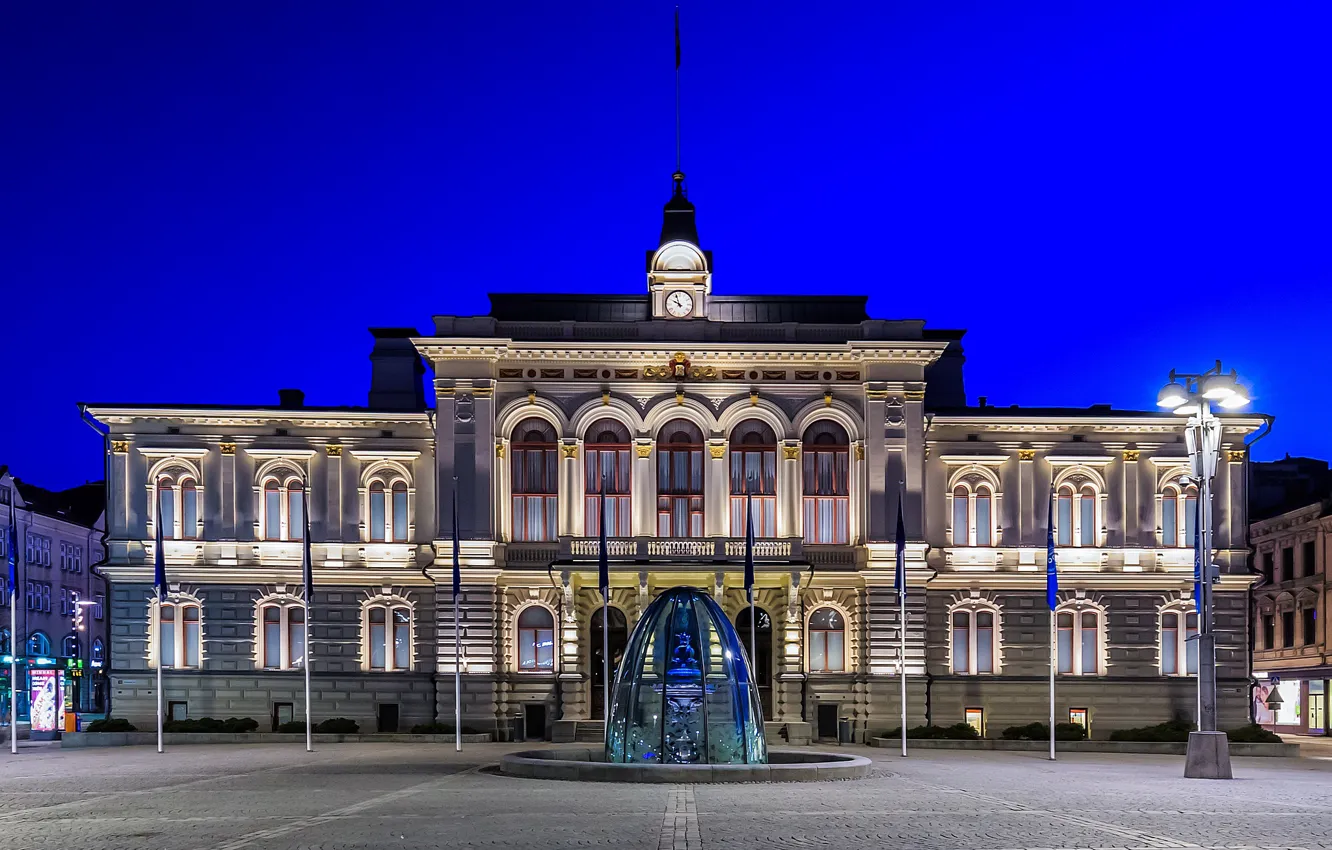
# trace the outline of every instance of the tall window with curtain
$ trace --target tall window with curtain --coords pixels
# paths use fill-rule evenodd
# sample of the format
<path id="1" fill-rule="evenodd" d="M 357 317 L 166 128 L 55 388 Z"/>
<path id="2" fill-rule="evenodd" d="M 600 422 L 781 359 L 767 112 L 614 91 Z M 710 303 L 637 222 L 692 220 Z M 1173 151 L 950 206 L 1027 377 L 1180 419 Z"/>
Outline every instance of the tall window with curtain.
<path id="1" fill-rule="evenodd" d="M 158 520 L 161 524 L 163 539 L 177 539 L 178 532 L 177 515 L 177 492 L 174 481 L 170 478 L 164 477 L 158 480 L 157 506 Z"/>
<path id="2" fill-rule="evenodd" d="M 1101 671 L 1100 666 L 1100 612 L 1093 610 L 1078 610 L 1074 608 L 1065 608 L 1056 611 L 1057 653 L 1057 671 L 1063 675 L 1098 675 Z"/>
<path id="3" fill-rule="evenodd" d="M 737 537 L 745 535 L 746 493 L 751 494 L 755 537 L 776 537 L 776 504 L 777 442 L 775 433 L 767 424 L 757 420 L 748 420 L 737 426 L 731 434 L 729 447 L 730 509 L 731 535 Z"/>
<path id="4" fill-rule="evenodd" d="M 845 621 L 840 612 L 830 607 L 824 607 L 816 610 L 810 617 L 808 633 L 809 641 L 809 672 L 842 672 L 846 670 L 845 655 Z"/>
<path id="5" fill-rule="evenodd" d="M 305 611 L 301 603 L 276 601 L 260 605 L 260 648 L 259 655 L 262 667 L 266 669 L 299 669 L 304 662 L 305 648 L 304 633 Z"/>
<path id="6" fill-rule="evenodd" d="M 373 671 L 389 672 L 410 670 L 411 663 L 412 623 L 410 609 L 404 605 L 388 603 L 377 603 L 367 606 L 365 612 L 365 650 L 366 666 Z"/>
<path id="7" fill-rule="evenodd" d="M 514 541 L 548 541 L 556 539 L 557 531 L 558 465 L 557 435 L 550 423 L 538 418 L 530 418 L 518 424 L 512 435 L 510 449 L 512 527 L 511 536 Z"/>
<path id="8" fill-rule="evenodd" d="M 953 673 L 960 675 L 991 674 L 995 672 L 997 648 L 996 631 L 996 611 L 988 608 L 978 608 L 973 610 L 957 609 L 951 613 L 951 648 Z"/>
<path id="9" fill-rule="evenodd" d="M 1056 541 L 1059 546 L 1093 547 L 1097 545 L 1098 535 L 1098 506 L 1099 494 L 1096 488 L 1089 483 L 1077 486 L 1065 482 L 1058 490 L 1056 508 Z"/>
<path id="10" fill-rule="evenodd" d="M 377 475 L 369 480 L 367 499 L 367 509 L 369 520 L 369 539 L 373 542 L 407 542 L 409 534 L 408 482 L 391 474 L 384 476 Z M 298 539 L 301 531 L 297 529 L 294 533 Z"/>
<path id="11" fill-rule="evenodd" d="M 539 605 L 532 605 L 523 609 L 517 620 L 518 642 L 518 668 L 524 671 L 550 671 L 554 669 L 554 623 L 553 616 L 549 610 Z"/>
<path id="12" fill-rule="evenodd" d="M 952 538 L 954 546 L 991 546 L 993 537 L 992 496 L 990 486 L 985 483 L 978 483 L 974 489 L 964 484 L 957 485 L 953 492 L 953 517 Z"/>
<path id="13" fill-rule="evenodd" d="M 161 606 L 159 615 L 161 619 L 160 663 L 167 669 L 176 668 L 197 668 L 201 666 L 201 614 L 199 605 L 189 602 L 165 602 Z"/>
<path id="14" fill-rule="evenodd" d="M 611 419 L 604 419 L 592 424 L 584 437 L 584 489 L 585 493 L 584 516 L 584 534 L 589 537 L 599 536 L 602 518 L 599 514 L 600 496 L 604 486 L 606 533 L 608 537 L 627 537 L 631 535 L 631 493 L 632 447 L 629 431 L 622 423 Z"/>
<path id="15" fill-rule="evenodd" d="M 295 473 L 285 470 L 266 477 L 263 484 L 262 509 L 262 525 L 263 539 L 271 541 L 296 540 L 301 539 L 304 520 L 303 483 Z"/>
<path id="16" fill-rule="evenodd" d="M 1196 521 L 1197 489 L 1191 485 L 1181 487 L 1171 484 L 1164 489 L 1161 501 L 1161 519 L 1162 545 L 1166 547 L 1192 548 Z"/>
<path id="17" fill-rule="evenodd" d="M 845 430 L 838 424 L 829 420 L 820 420 L 809 427 L 803 437 L 802 446 L 803 534 L 805 543 L 818 544 L 849 544 L 849 440 Z"/>
<path id="18" fill-rule="evenodd" d="M 657 451 L 657 495 L 658 536 L 679 538 L 702 537 L 704 533 L 704 459 L 703 435 L 697 427 L 686 420 L 674 420 L 664 425 L 658 436 Z"/>
<path id="19" fill-rule="evenodd" d="M 1096 512 L 1097 494 L 1094 488 L 1085 485 L 1080 494 L 1079 515 L 1080 519 L 1078 532 L 1079 546 L 1090 547 L 1096 545 Z"/>
<path id="20" fill-rule="evenodd" d="M 1162 674 L 1167 676 L 1196 675 L 1198 671 L 1198 661 L 1197 640 L 1189 640 L 1197 635 L 1197 613 L 1178 609 L 1162 611 L 1160 626 L 1160 661 Z"/>

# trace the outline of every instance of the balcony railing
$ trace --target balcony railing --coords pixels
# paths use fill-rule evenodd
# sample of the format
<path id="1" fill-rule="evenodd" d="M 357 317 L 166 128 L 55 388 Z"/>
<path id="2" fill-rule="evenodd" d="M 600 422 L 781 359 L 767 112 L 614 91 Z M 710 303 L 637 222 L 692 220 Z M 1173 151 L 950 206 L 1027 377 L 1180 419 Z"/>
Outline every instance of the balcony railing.
<path id="1" fill-rule="evenodd" d="M 745 556 L 746 544 L 744 538 L 668 538 L 643 537 L 639 538 L 611 538 L 606 541 L 608 559 L 620 561 L 741 561 Z M 755 540 L 754 557 L 758 561 L 803 559 L 802 541 L 797 538 Z M 599 556 L 600 540 L 594 537 L 566 537 L 559 540 L 560 559 L 576 561 L 596 561 Z"/>

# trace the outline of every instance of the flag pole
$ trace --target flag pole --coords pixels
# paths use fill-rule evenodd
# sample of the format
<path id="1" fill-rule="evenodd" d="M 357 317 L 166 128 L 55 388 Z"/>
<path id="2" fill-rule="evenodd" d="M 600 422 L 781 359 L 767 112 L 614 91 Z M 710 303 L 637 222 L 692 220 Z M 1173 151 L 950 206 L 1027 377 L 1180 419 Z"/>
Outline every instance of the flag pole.
<path id="1" fill-rule="evenodd" d="M 302 661 L 304 685 L 306 752 L 313 752 L 312 743 L 311 690 L 311 666 L 312 650 L 310 639 L 311 607 L 313 592 L 308 501 L 304 489 L 302 493 L 303 509 L 303 562 L 304 600 L 303 651 L 304 657 Z"/>
<path id="2" fill-rule="evenodd" d="M 1055 552 L 1054 517 L 1053 513 L 1055 494 L 1054 487 L 1052 482 L 1047 508 L 1047 606 L 1049 610 L 1049 637 L 1050 643 L 1049 666 L 1049 760 L 1056 760 L 1055 742 L 1055 680 L 1057 657 L 1057 633 L 1056 612 L 1058 597 L 1057 561 Z"/>
<path id="3" fill-rule="evenodd" d="M 907 617 L 906 613 L 906 589 L 905 556 L 906 535 L 904 521 L 904 482 L 899 482 L 899 494 L 897 522 L 895 532 L 895 579 L 899 600 L 899 654 L 901 757 L 907 757 L 907 690 L 905 666 Z"/>
<path id="4" fill-rule="evenodd" d="M 755 680 L 751 683 L 751 687 L 757 686 L 756 626 L 756 609 L 754 595 L 754 568 L 753 559 L 754 537 L 752 514 L 752 491 L 746 478 L 746 540 L 747 544 L 746 553 L 746 590 L 749 608 L 750 644 L 749 649 L 750 661 L 752 669 L 751 673 Z"/>
<path id="5" fill-rule="evenodd" d="M 17 704 L 17 632 L 16 601 L 18 541 L 14 503 L 16 489 L 11 487 L 8 536 L 8 569 L 10 604 L 10 711 L 10 744 L 11 754 L 17 754 L 18 749 Z"/>
<path id="6" fill-rule="evenodd" d="M 155 682 L 156 706 L 157 751 L 160 755 L 164 751 L 163 728 L 163 669 L 165 662 L 163 655 L 162 626 L 162 609 L 165 599 L 166 584 L 164 560 L 164 521 L 162 507 L 162 495 L 159 488 L 156 503 L 155 540 L 154 559 L 154 582 L 156 586 L 157 598 L 155 621 L 156 659 L 156 678 Z"/>
<path id="7" fill-rule="evenodd" d="M 162 621 L 161 615 L 163 600 L 162 590 L 159 585 L 157 592 L 157 602 L 155 619 L 156 663 L 156 741 L 157 751 L 160 755 L 164 751 L 163 732 L 163 707 L 162 690 L 163 684 L 162 669 L 164 664 L 161 635 Z M 159 541 L 158 546 L 162 545 Z"/>
<path id="8" fill-rule="evenodd" d="M 455 704 L 454 718 L 455 722 L 455 752 L 462 752 L 461 693 L 461 626 L 459 613 L 460 577 L 460 536 L 457 506 L 457 476 L 453 477 L 453 504 L 452 508 L 453 532 L 452 548 L 453 576 L 452 592 L 453 600 L 453 619 L 455 635 L 455 672 L 454 676 Z"/>
<path id="9" fill-rule="evenodd" d="M 605 500 L 606 478 L 603 470 L 600 477 L 599 500 L 599 581 L 603 599 L 602 611 L 603 651 L 603 721 L 605 733 L 609 735 L 610 719 L 610 693 L 612 686 L 609 674 L 609 645 L 608 641 L 609 629 L 608 613 L 609 589 L 608 561 Z"/>

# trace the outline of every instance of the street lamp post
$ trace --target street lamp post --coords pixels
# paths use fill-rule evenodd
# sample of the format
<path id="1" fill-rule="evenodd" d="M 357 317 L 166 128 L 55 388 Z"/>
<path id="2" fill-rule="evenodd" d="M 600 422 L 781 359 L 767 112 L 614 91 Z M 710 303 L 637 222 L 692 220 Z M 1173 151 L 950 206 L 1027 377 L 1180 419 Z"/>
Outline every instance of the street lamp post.
<path id="1" fill-rule="evenodd" d="M 1218 359 L 1213 368 L 1198 374 L 1171 371 L 1169 383 L 1158 393 L 1158 404 L 1188 418 L 1185 434 L 1191 467 L 1191 478 L 1197 487 L 1200 510 L 1198 519 L 1199 549 L 1195 556 L 1199 565 L 1198 584 L 1198 730 L 1189 735 L 1185 772 L 1187 778 L 1231 779 L 1232 777 L 1226 734 L 1217 730 L 1215 633 L 1213 620 L 1212 505 L 1211 486 L 1219 461 L 1222 424 L 1212 411 L 1213 402 L 1226 409 L 1240 408 L 1250 401 L 1233 370 L 1227 375 Z"/>

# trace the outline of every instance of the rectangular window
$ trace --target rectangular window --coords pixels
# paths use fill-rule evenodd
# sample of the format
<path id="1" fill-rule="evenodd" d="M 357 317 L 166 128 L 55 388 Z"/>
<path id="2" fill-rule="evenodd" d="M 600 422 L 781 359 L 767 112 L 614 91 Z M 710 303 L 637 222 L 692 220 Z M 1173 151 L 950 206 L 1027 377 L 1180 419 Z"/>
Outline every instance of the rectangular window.
<path id="1" fill-rule="evenodd" d="M 1317 642 L 1316 628 L 1317 624 L 1316 609 L 1311 607 L 1302 609 L 1303 629 L 1303 641 L 1304 645 L 1311 645 Z"/>
<path id="2" fill-rule="evenodd" d="M 1274 577 L 1274 553 L 1270 552 L 1265 552 L 1262 556 L 1262 574 L 1267 581 L 1271 582 Z"/>
<path id="3" fill-rule="evenodd" d="M 95 604 L 92 606 L 93 616 L 94 620 L 100 621 L 104 619 L 105 594 L 98 594 L 95 598 Z"/>
<path id="4" fill-rule="evenodd" d="M 159 521 L 161 523 L 162 535 L 164 539 L 175 539 L 175 492 L 173 488 L 163 484 L 158 493 Z"/>
<path id="5" fill-rule="evenodd" d="M 1095 511 L 1095 497 L 1090 495 L 1083 495 L 1080 500 L 1080 546 L 1095 546 L 1096 536 Z"/>
<path id="6" fill-rule="evenodd" d="M 1275 626 L 1274 615 L 1270 614 L 1265 614 L 1262 618 L 1263 647 L 1266 649 L 1275 649 Z"/>
<path id="7" fill-rule="evenodd" d="M 1178 537 L 1177 512 L 1178 504 L 1177 497 L 1172 493 L 1168 493 L 1163 497 L 1162 504 L 1161 526 L 1162 532 L 1162 546 L 1173 547 L 1179 545 Z"/>
<path id="8" fill-rule="evenodd" d="M 201 667 L 201 629 L 199 619 L 199 609 L 194 606 L 186 606 L 183 618 L 185 646 L 185 666 L 194 668 Z"/>
<path id="9" fill-rule="evenodd" d="M 159 662 L 163 668 L 172 668 L 176 666 L 176 637 L 175 618 L 176 610 L 173 605 L 164 605 L 160 607 L 159 640 Z"/>
<path id="10" fill-rule="evenodd" d="M 35 601 L 38 598 L 36 594 L 36 587 L 35 583 L 27 580 L 25 594 L 25 608 L 30 611 L 34 609 Z"/>
<path id="11" fill-rule="evenodd" d="M 1190 613 L 1185 616 L 1186 662 L 1186 674 L 1195 676 L 1198 672 L 1199 643 L 1197 639 L 1198 629 L 1198 619 L 1196 613 Z"/>
<path id="12" fill-rule="evenodd" d="M 270 605 L 263 608 L 263 640 L 264 644 L 263 665 L 266 668 L 276 669 L 281 667 L 281 609 L 274 605 Z"/>
<path id="13" fill-rule="evenodd" d="M 409 668 L 410 650 L 410 618 L 407 610 L 399 608 L 393 610 L 394 666 L 395 670 L 405 670 Z"/>
<path id="14" fill-rule="evenodd" d="M 953 670 L 955 674 L 970 674 L 970 614 L 963 612 L 956 612 L 953 616 L 952 640 Z"/>
<path id="15" fill-rule="evenodd" d="M 83 564 L 82 559 L 82 546 L 75 546 L 73 556 L 73 571 L 76 573 L 81 573 Z"/>
<path id="16" fill-rule="evenodd" d="M 1089 716 L 1087 708 L 1070 708 L 1068 722 L 1075 725 L 1082 727 L 1090 738 L 1089 723 Z"/>
<path id="17" fill-rule="evenodd" d="M 1071 546 L 1073 542 L 1073 499 L 1071 495 L 1060 495 L 1057 501 L 1057 544 L 1061 546 Z"/>
<path id="18" fill-rule="evenodd" d="M 386 669 L 386 633 L 387 627 L 383 615 L 383 609 L 376 609 L 371 611 L 370 633 L 369 639 L 370 647 L 370 665 L 372 669 L 381 670 Z M 378 614 L 378 622 L 375 621 Z"/>
<path id="19" fill-rule="evenodd" d="M 1281 551 L 1281 581 L 1285 582 L 1293 580 L 1295 576 L 1294 565 L 1294 547 L 1284 547 Z"/>
<path id="20" fill-rule="evenodd" d="M 48 583 L 43 583 L 41 588 L 42 594 L 42 612 L 51 613 L 51 585 Z"/>
<path id="21" fill-rule="evenodd" d="M 281 491 L 274 485 L 265 490 L 265 540 L 281 540 Z"/>
<path id="22" fill-rule="evenodd" d="M 1184 510 L 1184 539 L 1179 542 L 1181 546 L 1194 546 L 1197 527 L 1198 513 L 1198 502 L 1196 496 L 1190 496 L 1185 499 Z"/>
<path id="23" fill-rule="evenodd" d="M 954 546 L 967 546 L 969 542 L 968 532 L 969 514 L 968 497 L 963 493 L 954 494 L 953 501 L 952 537 Z"/>
<path id="24" fill-rule="evenodd" d="M 292 607 L 287 609 L 288 621 L 287 628 L 288 636 L 289 666 L 293 668 L 299 668 L 303 666 L 305 658 L 305 609 L 300 607 Z"/>
<path id="25" fill-rule="evenodd" d="M 182 488 L 181 497 L 182 506 L 181 537 L 185 539 L 194 539 L 198 537 L 198 492 L 192 483 L 187 482 Z"/>
<path id="26" fill-rule="evenodd" d="M 1097 615 L 1090 612 L 1083 612 L 1080 632 L 1081 668 L 1080 673 L 1084 675 L 1095 675 L 1099 668 L 1097 656 L 1098 635 L 1097 620 Z"/>
<path id="27" fill-rule="evenodd" d="M 1162 614 L 1161 639 L 1161 667 L 1163 675 L 1178 675 L 1179 631 L 1179 615 L 1174 612 Z"/>
<path id="28" fill-rule="evenodd" d="M 1290 648 L 1296 646 L 1295 629 L 1295 613 L 1292 611 L 1285 611 L 1281 613 L 1282 629 L 1282 648 Z"/>
<path id="29" fill-rule="evenodd" d="M 407 490 L 395 488 L 393 492 L 393 539 L 398 542 L 403 542 L 407 541 L 408 525 L 408 498 Z"/>
<path id="30" fill-rule="evenodd" d="M 304 490 L 293 488 L 289 489 L 287 494 L 289 523 L 288 524 L 288 540 L 304 540 Z"/>
<path id="31" fill-rule="evenodd" d="M 1315 564 L 1316 560 L 1315 551 L 1315 541 L 1311 540 L 1302 543 L 1302 575 L 1307 577 L 1315 574 Z"/>
<path id="32" fill-rule="evenodd" d="M 991 498 L 987 493 L 977 494 L 975 501 L 976 546 L 987 547 L 992 545 L 991 538 L 992 531 L 991 510 Z"/>
<path id="33" fill-rule="evenodd" d="M 1074 622 L 1072 613 L 1060 612 L 1057 616 L 1057 636 L 1058 656 L 1057 671 L 1061 674 L 1071 674 L 1073 670 L 1073 644 L 1074 632 L 1073 628 Z"/>
<path id="34" fill-rule="evenodd" d="M 806 444 L 802 453 L 803 525 L 804 541 L 814 544 L 845 544 L 849 542 L 849 447 L 818 446 Z"/>
<path id="35" fill-rule="evenodd" d="M 969 707 L 964 710 L 964 722 L 976 730 L 977 734 L 984 738 L 985 732 L 985 718 L 983 708 L 975 707 Z"/>
<path id="36" fill-rule="evenodd" d="M 976 622 L 976 673 L 993 673 L 994 645 L 993 641 L 994 629 L 994 616 L 993 612 L 980 611 L 975 614 Z"/>

